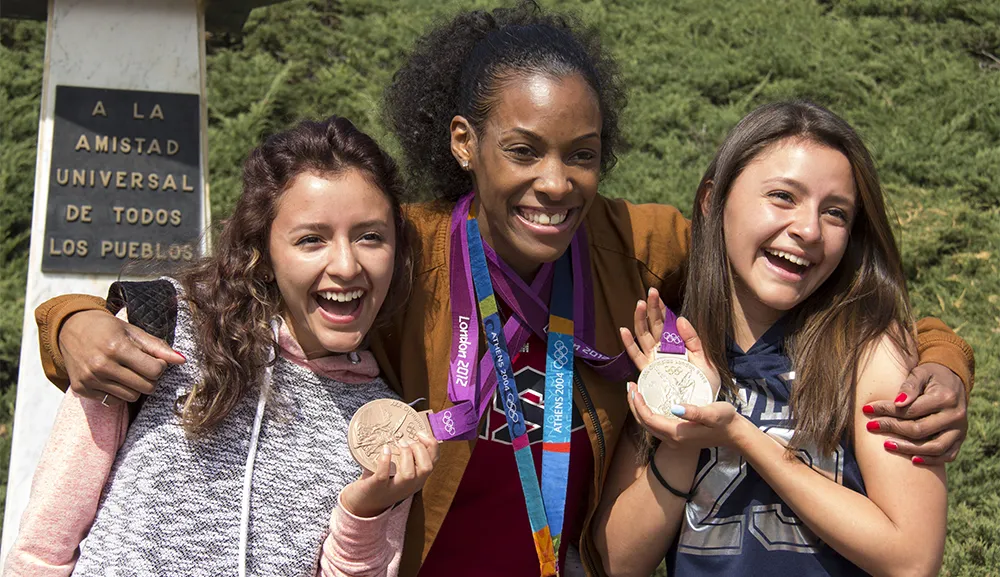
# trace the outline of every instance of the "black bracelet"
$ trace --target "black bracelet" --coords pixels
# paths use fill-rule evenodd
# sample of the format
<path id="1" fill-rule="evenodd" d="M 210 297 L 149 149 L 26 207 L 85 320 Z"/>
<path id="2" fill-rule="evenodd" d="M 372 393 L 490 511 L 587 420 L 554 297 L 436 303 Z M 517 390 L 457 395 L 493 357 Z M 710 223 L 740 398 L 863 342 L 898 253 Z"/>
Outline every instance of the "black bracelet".
<path id="1" fill-rule="evenodd" d="M 668 484 L 657 468 L 655 461 L 655 454 L 651 451 L 649 461 L 649 467 L 653 474 L 660 484 L 672 494 L 677 497 L 683 499 L 688 502 L 692 500 L 693 496 L 693 492 L 687 493 L 678 490 Z"/>

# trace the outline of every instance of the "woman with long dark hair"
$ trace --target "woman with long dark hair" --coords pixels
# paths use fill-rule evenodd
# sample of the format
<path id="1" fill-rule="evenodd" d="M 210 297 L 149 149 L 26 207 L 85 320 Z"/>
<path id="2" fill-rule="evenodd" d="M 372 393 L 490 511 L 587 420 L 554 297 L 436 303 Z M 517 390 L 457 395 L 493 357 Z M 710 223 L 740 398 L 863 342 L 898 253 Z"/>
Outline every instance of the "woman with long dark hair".
<path id="1" fill-rule="evenodd" d="M 893 441 L 867 434 L 872 402 L 892 399 L 916 360 L 916 346 L 902 263 L 894 240 L 874 162 L 858 135 L 844 120 L 820 106 L 805 102 L 782 102 L 759 107 L 739 122 L 722 144 L 699 185 L 692 227 L 692 249 L 709 257 L 690 264 L 688 282 L 700 290 L 687 293 L 683 311 L 698 333 L 688 332 L 689 347 L 697 349 L 724 400 L 703 406 L 675 405 L 666 416 L 654 414 L 633 385 L 630 397 L 636 420 L 661 442 L 651 452 L 629 444 L 617 456 L 595 532 L 609 575 L 650 575 L 669 546 L 668 569 L 671 575 L 728 575 L 736 573 L 780 575 L 937 575 L 943 557 L 947 502 L 944 467 L 897 454 Z M 623 334 L 640 368 L 657 356 L 658 327 L 642 315 L 635 337 Z M 652 298 L 649 317 L 662 320 L 662 310 Z"/>

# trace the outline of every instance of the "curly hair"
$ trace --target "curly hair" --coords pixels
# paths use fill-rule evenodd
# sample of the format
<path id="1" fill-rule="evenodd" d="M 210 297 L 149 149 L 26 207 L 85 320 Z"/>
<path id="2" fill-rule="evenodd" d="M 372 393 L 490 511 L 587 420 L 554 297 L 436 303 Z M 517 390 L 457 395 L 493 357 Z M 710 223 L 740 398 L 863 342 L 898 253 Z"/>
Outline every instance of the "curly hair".
<path id="1" fill-rule="evenodd" d="M 243 167 L 243 190 L 231 217 L 224 221 L 215 252 L 178 275 L 191 309 L 201 352 L 202 379 L 176 405 L 186 431 L 193 436 L 204 433 L 222 421 L 246 393 L 260 385 L 265 366 L 277 357 L 278 347 L 269 322 L 282 313 L 282 298 L 272 274 L 268 248 L 271 225 L 276 215 L 279 200 L 294 178 L 300 174 L 337 175 L 356 169 L 385 194 L 391 205 L 396 233 L 395 264 L 388 297 L 377 317 L 379 323 L 405 304 L 409 289 L 412 261 L 409 237 L 401 206 L 404 189 L 395 161 L 369 136 L 356 128 L 348 119 L 333 116 L 321 122 L 305 121 L 290 129 L 271 136 L 251 152 Z"/>
<path id="2" fill-rule="evenodd" d="M 626 102 L 625 91 L 620 81 L 616 62 L 602 46 L 596 28 L 585 27 L 568 15 L 544 13 L 534 1 L 524 1 L 513 8 L 462 12 L 417 40 L 413 51 L 387 87 L 383 104 L 386 123 L 398 138 L 409 171 L 415 183 L 438 198 L 454 202 L 472 187 L 471 176 L 460 168 L 452 155 L 449 126 L 454 115 L 464 116 L 476 131 L 481 131 L 508 80 L 519 75 L 544 74 L 556 77 L 580 74 L 596 94 L 602 118 L 601 139 L 601 173 L 605 175 L 617 162 L 615 152 L 620 143 L 619 115 Z"/>

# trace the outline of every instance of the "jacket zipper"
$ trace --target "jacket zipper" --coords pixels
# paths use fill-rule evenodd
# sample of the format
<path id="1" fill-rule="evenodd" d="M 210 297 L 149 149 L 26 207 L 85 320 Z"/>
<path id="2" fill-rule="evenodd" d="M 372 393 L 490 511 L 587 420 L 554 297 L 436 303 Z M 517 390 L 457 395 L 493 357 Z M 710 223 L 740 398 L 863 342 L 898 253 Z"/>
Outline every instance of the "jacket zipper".
<path id="1" fill-rule="evenodd" d="M 604 434 L 591 398 L 588 391 L 584 386 L 578 372 L 574 371 L 574 383 L 577 389 L 580 393 L 597 435 L 600 459 L 599 466 L 595 471 L 599 472 L 603 471 L 606 448 Z"/>
<path id="2" fill-rule="evenodd" d="M 604 467 L 604 462 L 606 454 L 606 443 L 602 427 L 601 427 L 597 413 L 591 398 L 580 377 L 578 372 L 574 371 L 573 379 L 575 387 L 579 392 L 592 423 L 597 436 L 599 452 L 598 466 L 595 470 L 595 475 L 599 478 Z M 592 558 L 590 552 L 584 548 L 580 552 L 582 561 L 588 575 L 596 575 L 597 571 L 594 569 L 598 566 Z"/>

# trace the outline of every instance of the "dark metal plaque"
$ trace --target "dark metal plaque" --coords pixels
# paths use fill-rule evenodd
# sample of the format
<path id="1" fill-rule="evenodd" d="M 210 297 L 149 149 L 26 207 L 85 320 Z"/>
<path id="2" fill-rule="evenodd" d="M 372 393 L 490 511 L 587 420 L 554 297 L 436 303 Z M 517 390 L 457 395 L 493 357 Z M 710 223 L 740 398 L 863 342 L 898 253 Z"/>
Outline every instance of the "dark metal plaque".
<path id="1" fill-rule="evenodd" d="M 104 273 L 117 275 L 127 263 L 138 274 L 166 272 L 197 257 L 203 199 L 200 164 L 200 108 L 198 95 L 64 86 L 56 86 L 54 133 L 42 271 L 52 272 Z"/>

